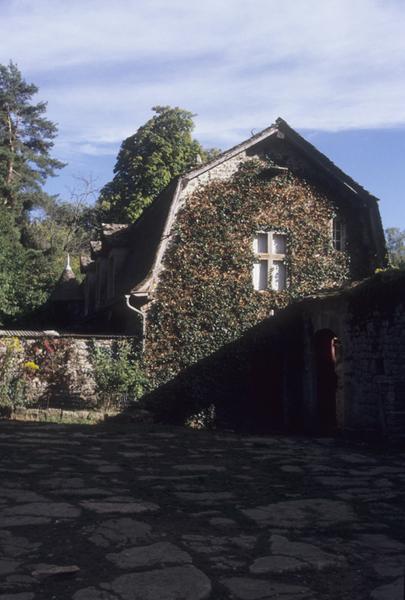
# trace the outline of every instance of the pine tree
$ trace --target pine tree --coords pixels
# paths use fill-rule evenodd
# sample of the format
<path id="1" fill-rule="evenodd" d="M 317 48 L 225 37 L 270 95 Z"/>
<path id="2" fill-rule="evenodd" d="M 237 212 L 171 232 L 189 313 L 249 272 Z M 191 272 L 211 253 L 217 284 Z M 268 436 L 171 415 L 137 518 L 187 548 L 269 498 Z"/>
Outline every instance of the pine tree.
<path id="1" fill-rule="evenodd" d="M 57 130 L 56 125 L 45 118 L 46 102 L 33 103 L 32 98 L 39 90 L 35 85 L 27 83 L 14 63 L 10 62 L 8 66 L 0 65 L 0 324 L 6 323 L 30 313 L 45 301 L 61 268 L 52 255 L 46 254 L 42 248 L 37 248 L 30 238 L 32 229 L 35 224 L 30 217 L 29 212 L 33 207 L 42 206 L 48 209 L 56 203 L 55 198 L 49 196 L 41 189 L 47 177 L 54 175 L 56 170 L 64 166 L 61 162 L 51 157 L 50 153 Z"/>
<path id="2" fill-rule="evenodd" d="M 29 84 L 22 78 L 22 74 L 14 63 L 10 62 L 8 66 L 0 65 L 0 197 L 5 205 L 11 208 L 19 216 L 24 212 L 41 203 L 44 193 L 41 187 L 48 176 L 53 176 L 56 170 L 65 166 L 61 162 L 51 157 L 50 153 L 57 130 L 56 124 L 45 118 L 46 102 L 33 103 L 32 98 L 39 90 L 34 84 Z"/>

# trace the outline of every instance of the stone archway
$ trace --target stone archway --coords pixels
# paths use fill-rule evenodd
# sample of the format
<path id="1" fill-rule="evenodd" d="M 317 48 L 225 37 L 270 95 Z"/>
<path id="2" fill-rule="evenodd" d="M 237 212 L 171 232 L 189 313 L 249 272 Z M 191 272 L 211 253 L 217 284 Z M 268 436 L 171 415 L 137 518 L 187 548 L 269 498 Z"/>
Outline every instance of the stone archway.
<path id="1" fill-rule="evenodd" d="M 314 334 L 315 381 L 315 385 L 319 423 L 319 429 L 321 433 L 330 435 L 336 433 L 338 427 L 337 418 L 337 386 L 338 380 L 336 372 L 336 352 L 339 341 L 335 333 L 329 329 L 321 329 Z"/>

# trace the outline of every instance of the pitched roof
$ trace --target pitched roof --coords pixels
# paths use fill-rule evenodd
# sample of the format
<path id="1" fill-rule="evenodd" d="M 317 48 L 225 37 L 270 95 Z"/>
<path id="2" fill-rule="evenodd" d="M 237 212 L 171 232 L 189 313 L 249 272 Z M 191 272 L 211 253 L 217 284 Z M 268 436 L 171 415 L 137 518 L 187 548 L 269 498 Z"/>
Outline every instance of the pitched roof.
<path id="1" fill-rule="evenodd" d="M 329 175 L 340 181 L 344 185 L 352 192 L 359 195 L 364 199 L 379 200 L 371 194 L 333 163 L 327 156 L 322 153 L 313 145 L 291 128 L 286 121 L 279 117 L 276 121 L 276 125 L 279 131 L 281 131 L 291 143 L 304 153 L 308 158 Z"/>
<path id="2" fill-rule="evenodd" d="M 52 330 L 36 330 L 14 329 L 0 329 L 0 338 L 7 337 L 19 337 L 28 338 L 51 337 L 59 337 L 59 332 Z"/>
<path id="3" fill-rule="evenodd" d="M 67 302 L 75 300 L 82 300 L 82 291 L 79 283 L 68 261 L 68 263 L 64 269 L 57 284 L 50 297 L 50 302 L 58 302 L 63 301 Z"/>
<path id="4" fill-rule="evenodd" d="M 117 239 L 125 236 L 125 244 L 129 249 L 127 259 L 118 282 L 117 294 L 130 292 L 136 295 L 144 295 L 148 293 L 155 280 L 166 248 L 170 233 L 179 205 L 180 194 L 190 181 L 195 178 L 272 137 L 272 136 L 285 138 L 292 146 L 305 155 L 306 159 L 325 175 L 337 182 L 349 197 L 375 207 L 376 198 L 369 193 L 341 170 L 323 154 L 296 132 L 283 119 L 278 118 L 274 124 L 221 154 L 205 165 L 194 168 L 180 177 L 175 178 L 159 195 L 153 203 L 145 209 L 140 218 L 133 224 L 121 231 L 121 225 L 114 233 Z M 91 249 L 93 257 L 101 251 L 101 244 Z"/>
<path id="5" fill-rule="evenodd" d="M 179 182 L 179 178 L 175 178 L 159 195 L 153 203 L 145 209 L 141 216 L 134 224 L 130 225 L 127 231 L 128 249 L 128 255 L 117 283 L 117 292 L 129 292 L 142 293 L 147 292 L 146 283 L 155 265 L 159 246 L 163 238 L 164 230 Z"/>

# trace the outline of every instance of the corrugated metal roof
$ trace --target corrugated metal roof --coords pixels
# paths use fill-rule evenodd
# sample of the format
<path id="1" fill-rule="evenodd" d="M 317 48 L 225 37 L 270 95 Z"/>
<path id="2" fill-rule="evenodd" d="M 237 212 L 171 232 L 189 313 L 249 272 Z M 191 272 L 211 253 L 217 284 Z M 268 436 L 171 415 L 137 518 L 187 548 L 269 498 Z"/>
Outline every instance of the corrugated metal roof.
<path id="1" fill-rule="evenodd" d="M 66 332 L 51 330 L 13 330 L 9 329 L 7 330 L 0 330 L 0 337 L 14 337 L 27 338 L 50 337 L 78 338 L 81 339 L 103 339 L 107 340 L 112 339 L 130 339 L 138 337 L 132 335 L 106 334 L 98 334 L 78 333 Z"/>
<path id="2" fill-rule="evenodd" d="M 9 329 L 11 330 L 0 330 L 0 337 L 57 337 L 60 335 L 57 331 L 51 330 L 15 330 Z"/>

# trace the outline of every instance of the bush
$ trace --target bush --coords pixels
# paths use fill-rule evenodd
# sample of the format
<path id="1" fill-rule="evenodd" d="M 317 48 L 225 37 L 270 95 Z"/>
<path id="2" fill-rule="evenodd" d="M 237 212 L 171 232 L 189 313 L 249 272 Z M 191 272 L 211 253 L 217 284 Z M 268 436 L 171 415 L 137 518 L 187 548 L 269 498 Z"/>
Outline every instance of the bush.
<path id="1" fill-rule="evenodd" d="M 93 342 L 90 355 L 94 371 L 94 376 L 99 403 L 99 407 L 107 411 L 113 409 L 119 409 L 139 400 L 147 388 L 147 379 L 144 373 L 141 360 L 139 355 L 128 341 L 118 341 L 107 347 L 97 347 Z"/>
<path id="2" fill-rule="evenodd" d="M 24 406 L 28 403 L 27 396 L 27 390 L 31 378 L 35 377 L 38 366 L 33 361 L 23 362 L 24 353 L 24 349 L 18 338 L 9 338 L 0 341 L 0 416 L 10 416 L 13 411 L 18 407 Z"/>

